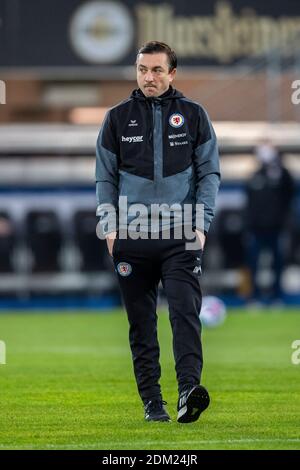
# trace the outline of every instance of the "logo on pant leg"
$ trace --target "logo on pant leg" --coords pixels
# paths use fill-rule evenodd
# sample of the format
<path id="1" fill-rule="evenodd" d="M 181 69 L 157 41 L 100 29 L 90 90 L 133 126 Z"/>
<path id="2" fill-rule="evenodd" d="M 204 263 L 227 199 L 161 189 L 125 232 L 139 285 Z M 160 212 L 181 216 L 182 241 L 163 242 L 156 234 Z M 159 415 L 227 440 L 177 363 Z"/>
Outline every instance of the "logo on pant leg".
<path id="1" fill-rule="evenodd" d="M 127 276 L 131 274 L 132 270 L 132 266 L 128 263 L 124 262 L 119 262 L 117 266 L 117 270 L 121 276 Z"/>
<path id="2" fill-rule="evenodd" d="M 195 266 L 194 271 L 193 269 L 193 273 L 197 274 L 201 274 L 202 273 L 201 266 Z"/>
<path id="3" fill-rule="evenodd" d="M 201 262 L 201 258 L 200 256 L 196 256 L 196 259 L 194 267 L 193 272 L 194 273 L 199 276 L 202 274 Z"/>

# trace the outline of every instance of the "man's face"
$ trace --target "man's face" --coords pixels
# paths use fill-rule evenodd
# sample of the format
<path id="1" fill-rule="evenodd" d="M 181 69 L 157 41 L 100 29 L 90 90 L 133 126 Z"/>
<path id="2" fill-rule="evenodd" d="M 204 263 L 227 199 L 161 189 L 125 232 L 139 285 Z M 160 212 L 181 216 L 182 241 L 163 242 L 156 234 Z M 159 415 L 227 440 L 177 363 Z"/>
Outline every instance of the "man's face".
<path id="1" fill-rule="evenodd" d="M 139 54 L 137 61 L 137 82 L 140 89 L 146 97 L 157 97 L 161 95 L 166 91 L 167 91 L 174 78 L 176 73 L 176 68 L 169 72 L 168 56 L 164 53 L 156 53 L 152 54 Z"/>

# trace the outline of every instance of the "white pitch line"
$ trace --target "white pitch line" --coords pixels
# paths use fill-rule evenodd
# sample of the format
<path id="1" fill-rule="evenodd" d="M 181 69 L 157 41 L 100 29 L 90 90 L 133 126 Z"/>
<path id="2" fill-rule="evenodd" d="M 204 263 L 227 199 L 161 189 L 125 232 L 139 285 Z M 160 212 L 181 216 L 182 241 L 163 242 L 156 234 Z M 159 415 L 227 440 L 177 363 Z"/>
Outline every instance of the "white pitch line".
<path id="1" fill-rule="evenodd" d="M 276 442 L 289 443 L 295 443 L 300 442 L 300 438 L 274 438 L 276 439 L 269 438 L 259 439 L 261 438 L 254 439 L 251 438 L 247 439 L 207 440 L 200 440 L 196 441 L 194 440 L 190 440 L 180 441 L 180 445 L 189 444 L 195 444 L 193 445 L 202 444 L 206 445 L 213 444 L 231 444 L 254 443 L 261 443 L 266 442 L 271 443 Z M 29 449 L 34 448 L 43 448 L 41 449 L 50 448 L 56 449 L 61 448 L 82 448 L 86 449 L 97 448 L 100 450 L 133 450 L 129 448 L 127 449 L 107 449 L 102 447 L 102 443 L 97 443 L 75 444 L 56 444 L 51 444 L 39 446 L 35 444 L 30 444 L 18 446 L 7 446 L 3 444 L 0 444 L 0 448 L 12 449 L 27 448 Z M 157 444 L 157 441 L 144 441 L 140 442 L 143 446 L 148 445 L 153 445 Z M 174 441 L 170 442 L 163 441 L 163 445 L 174 445 Z M 181 448 L 182 449 L 167 449 L 170 450 L 185 450 Z M 107 446 L 107 443 L 103 443 L 103 445 Z M 189 449 L 192 450 L 198 450 L 196 449 Z M 142 449 L 145 450 L 150 450 L 148 449 Z"/>

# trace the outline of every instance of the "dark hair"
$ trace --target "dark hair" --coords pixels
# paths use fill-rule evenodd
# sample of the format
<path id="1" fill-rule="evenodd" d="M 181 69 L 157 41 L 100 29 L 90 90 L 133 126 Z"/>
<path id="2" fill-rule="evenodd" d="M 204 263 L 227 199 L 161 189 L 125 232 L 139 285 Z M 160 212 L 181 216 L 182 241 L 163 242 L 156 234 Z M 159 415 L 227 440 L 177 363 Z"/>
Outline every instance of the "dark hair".
<path id="1" fill-rule="evenodd" d="M 147 54 L 164 53 L 167 55 L 169 64 L 169 71 L 170 73 L 173 69 L 177 68 L 177 58 L 175 53 L 166 43 L 155 41 L 150 41 L 146 43 L 138 50 L 137 57 L 138 59 L 139 54 Z"/>

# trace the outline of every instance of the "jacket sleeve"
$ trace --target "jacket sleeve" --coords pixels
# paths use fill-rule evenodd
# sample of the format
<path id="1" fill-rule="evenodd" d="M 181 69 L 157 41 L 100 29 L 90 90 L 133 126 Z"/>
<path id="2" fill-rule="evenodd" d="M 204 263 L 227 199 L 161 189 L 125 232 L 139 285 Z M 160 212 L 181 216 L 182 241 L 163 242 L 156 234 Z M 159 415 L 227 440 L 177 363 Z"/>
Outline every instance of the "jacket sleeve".
<path id="1" fill-rule="evenodd" d="M 96 149 L 96 169 L 95 173 L 96 185 L 97 214 L 100 218 L 99 223 L 100 233 L 103 235 L 117 230 L 118 196 L 118 144 L 115 130 L 114 128 L 110 110 L 106 115 L 97 140 Z"/>
<path id="2" fill-rule="evenodd" d="M 196 180 L 196 204 L 201 206 L 197 206 L 196 228 L 207 234 L 215 212 L 215 207 L 216 199 L 220 183 L 220 178 L 219 155 L 216 136 L 208 115 L 202 107 L 199 107 L 198 133 L 194 153 L 194 168 Z"/>

